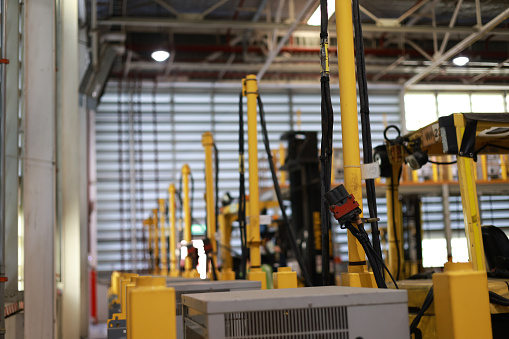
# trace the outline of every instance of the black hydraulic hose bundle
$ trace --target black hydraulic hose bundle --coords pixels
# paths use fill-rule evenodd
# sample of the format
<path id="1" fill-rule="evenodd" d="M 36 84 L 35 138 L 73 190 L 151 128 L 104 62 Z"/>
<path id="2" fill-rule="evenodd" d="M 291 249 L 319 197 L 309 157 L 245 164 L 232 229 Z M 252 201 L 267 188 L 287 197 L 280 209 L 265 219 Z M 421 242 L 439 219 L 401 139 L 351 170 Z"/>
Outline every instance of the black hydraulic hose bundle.
<path id="1" fill-rule="evenodd" d="M 363 223 L 357 223 L 357 228 L 350 223 L 348 223 L 343 226 L 346 228 L 354 235 L 362 246 L 371 265 L 373 269 L 373 273 L 378 287 L 381 288 L 387 288 L 385 280 L 382 274 L 382 271 L 387 271 L 396 288 L 399 289 L 396 281 L 389 270 L 386 266 L 381 256 L 378 255 L 369 240 L 369 236 L 365 230 Z"/>
<path id="2" fill-rule="evenodd" d="M 415 339 L 422 339 L 422 334 L 421 330 L 417 327 L 422 317 L 427 310 L 431 305 L 432 304 L 434 299 L 433 286 L 432 286 L 429 291 L 426 297 L 420 310 L 412 322 L 410 326 L 410 333 L 415 335 Z"/>
<path id="3" fill-rule="evenodd" d="M 398 174 L 397 178 L 394 178 L 394 173 L 391 167 L 391 193 L 392 209 L 391 207 L 392 213 L 392 227 L 394 236 L 394 240 L 396 244 L 397 263 L 397 267 L 396 278 L 399 279 L 401 268 L 401 264 L 400 249 L 397 230 L 396 224 L 395 207 L 395 201 L 393 191 L 394 193 L 395 182 L 399 182 L 401 174 L 401 168 Z M 396 125 L 390 125 L 385 128 L 383 133 L 385 141 L 386 141 L 390 144 L 400 143 L 402 139 L 401 137 L 401 133 L 399 129 Z M 397 134 L 398 133 L 396 138 L 392 140 L 388 138 L 387 133 L 391 128 L 396 130 Z"/>
<path id="4" fill-rule="evenodd" d="M 321 72 L 321 111 L 322 133 L 320 162 L 321 166 L 320 172 L 321 178 L 321 230 L 322 264 L 322 280 L 324 286 L 330 285 L 330 278 L 329 245 L 330 215 L 328 209 L 328 205 L 325 200 L 324 195 L 330 190 L 331 182 L 331 173 L 333 146 L 333 111 L 330 93 L 330 80 L 328 58 L 328 21 L 327 0 L 321 0 L 320 4 L 321 10 Z"/>
<path id="5" fill-rule="evenodd" d="M 263 104 L 259 95 L 257 97 L 259 109 L 260 123 L 262 131 L 263 140 L 269 164 L 274 187 L 279 206 L 285 223 L 287 227 L 290 240 L 290 244 L 298 262 L 307 286 L 312 286 L 312 282 L 306 267 L 302 256 L 298 248 L 294 231 L 286 213 L 283 203 L 282 195 L 277 176 L 270 147 L 265 119 Z"/>
<path id="6" fill-rule="evenodd" d="M 365 62 L 363 36 L 359 11 L 359 0 L 353 0 L 352 4 L 353 8 L 353 19 L 355 35 L 355 51 L 357 74 L 357 78 L 359 90 L 361 124 L 362 128 L 363 154 L 364 164 L 369 164 L 373 162 L 373 153 L 372 149 L 369 103 L 367 85 L 367 80 Z M 374 179 L 365 179 L 366 185 L 367 199 L 370 217 L 374 219 L 371 223 L 371 228 L 373 248 L 378 256 L 382 259 L 382 253 L 380 241 L 380 232 L 378 227 L 377 214 L 376 196 Z"/>
<path id="7" fill-rule="evenodd" d="M 241 91 L 239 98 L 239 192 L 238 215 L 238 220 L 241 242 L 241 255 L 242 253 L 241 267 L 240 271 L 243 279 L 245 279 L 247 275 L 247 260 L 248 256 L 247 241 L 246 218 L 246 203 L 245 180 L 244 153 L 244 129 L 243 106 L 243 96 Z"/>

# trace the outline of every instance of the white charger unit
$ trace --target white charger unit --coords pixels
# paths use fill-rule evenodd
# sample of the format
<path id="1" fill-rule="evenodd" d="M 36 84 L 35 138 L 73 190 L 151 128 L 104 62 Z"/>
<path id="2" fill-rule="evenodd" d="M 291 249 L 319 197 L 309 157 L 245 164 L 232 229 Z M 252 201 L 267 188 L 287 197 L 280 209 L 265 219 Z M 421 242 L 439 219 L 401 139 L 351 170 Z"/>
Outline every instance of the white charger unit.
<path id="1" fill-rule="evenodd" d="M 224 281 L 209 281 L 207 280 L 182 282 L 177 280 L 173 281 L 167 280 L 167 287 L 171 287 L 175 289 L 176 303 L 176 311 L 177 339 L 183 339 L 183 331 L 182 308 L 181 300 L 183 295 L 194 295 L 203 293 L 212 294 L 219 292 L 241 291 L 256 290 L 261 290 L 261 282 L 257 281 L 238 280 Z"/>
<path id="2" fill-rule="evenodd" d="M 277 338 L 326 338 L 349 339 L 406 339 L 410 337 L 407 298 L 407 292 L 403 290 L 395 290 L 333 286 L 270 290 L 258 290 L 245 292 L 209 293 L 194 295 L 184 295 L 182 299 L 184 323 L 184 339 L 236 339 L 247 338 L 254 339 Z"/>

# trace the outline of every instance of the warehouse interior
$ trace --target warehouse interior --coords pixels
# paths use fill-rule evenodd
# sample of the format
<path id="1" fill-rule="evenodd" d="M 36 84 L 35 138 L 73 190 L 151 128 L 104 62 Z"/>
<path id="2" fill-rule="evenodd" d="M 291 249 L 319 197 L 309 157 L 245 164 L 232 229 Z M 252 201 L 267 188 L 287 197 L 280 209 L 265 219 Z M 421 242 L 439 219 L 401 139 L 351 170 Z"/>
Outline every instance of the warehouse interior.
<path id="1" fill-rule="evenodd" d="M 509 0 L 328 0 L 0 0 L 0 148 L 0 302 L 0 338 L 105 338 L 505 338 L 509 320 Z"/>

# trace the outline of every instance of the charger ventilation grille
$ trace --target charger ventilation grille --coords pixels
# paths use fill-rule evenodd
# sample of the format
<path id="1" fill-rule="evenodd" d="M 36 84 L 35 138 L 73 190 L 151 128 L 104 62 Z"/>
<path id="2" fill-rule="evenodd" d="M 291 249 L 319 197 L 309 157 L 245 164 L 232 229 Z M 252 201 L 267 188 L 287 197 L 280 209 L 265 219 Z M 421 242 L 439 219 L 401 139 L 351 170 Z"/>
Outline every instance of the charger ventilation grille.
<path id="1" fill-rule="evenodd" d="M 264 311 L 243 312 L 225 313 L 225 338 L 232 339 L 248 338 L 253 339 L 259 339 L 272 338 L 276 339 L 297 338 L 349 339 L 347 312 L 347 307 L 326 307 L 324 308 L 309 308 L 278 310 Z"/>

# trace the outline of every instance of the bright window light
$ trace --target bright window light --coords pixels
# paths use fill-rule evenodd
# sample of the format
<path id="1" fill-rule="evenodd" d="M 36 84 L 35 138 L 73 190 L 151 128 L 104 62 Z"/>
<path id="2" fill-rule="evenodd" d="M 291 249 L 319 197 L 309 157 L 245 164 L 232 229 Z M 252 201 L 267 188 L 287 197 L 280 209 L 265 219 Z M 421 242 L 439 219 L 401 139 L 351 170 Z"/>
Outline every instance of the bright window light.
<path id="1" fill-rule="evenodd" d="M 443 267 L 445 262 L 447 262 L 447 256 L 446 239 L 422 239 L 422 249 L 423 267 Z"/>
<path id="2" fill-rule="evenodd" d="M 468 248 L 467 241 L 465 237 L 461 237 L 463 238 L 455 238 L 451 239 L 451 244 L 453 260 L 455 262 L 468 262 L 469 260 Z"/>
<path id="3" fill-rule="evenodd" d="M 453 63 L 457 66 L 462 66 L 466 65 L 469 61 L 469 58 L 465 56 L 459 56 L 453 59 Z"/>
<path id="4" fill-rule="evenodd" d="M 438 107 L 439 117 L 446 116 L 455 113 L 466 113 L 471 112 L 470 103 L 470 97 L 468 93 L 439 93 L 437 99 L 438 103 Z"/>
<path id="5" fill-rule="evenodd" d="M 152 53 L 151 56 L 155 61 L 162 62 L 168 59 L 170 55 L 170 53 L 166 51 L 160 50 Z"/>
<path id="6" fill-rule="evenodd" d="M 476 94 L 472 94 L 471 98 L 472 104 L 472 112 L 479 113 L 504 113 L 504 101 L 503 94 L 487 93 L 478 93 Z"/>
<path id="7" fill-rule="evenodd" d="M 319 26 L 321 25 L 321 18 L 320 7 L 319 5 L 313 14 L 312 14 L 307 23 L 308 25 Z M 328 11 L 329 19 L 334 14 L 335 10 L 335 0 L 328 0 Z"/>
<path id="8" fill-rule="evenodd" d="M 404 99 L 406 127 L 408 131 L 413 131 L 432 123 L 438 119 L 437 114 L 435 100 L 435 95 L 432 93 L 418 93 L 414 94 L 406 94 Z"/>

